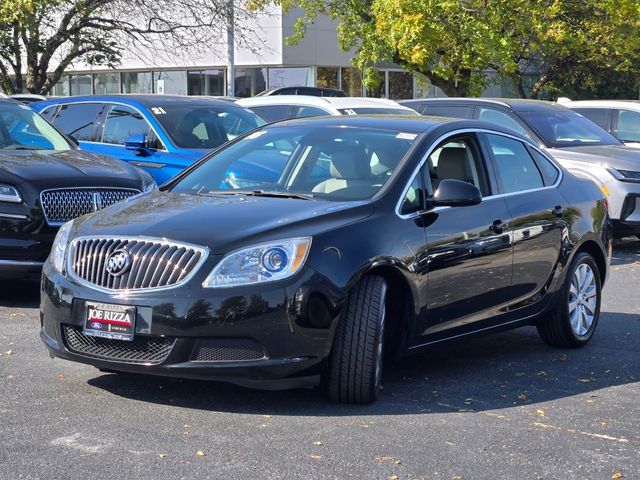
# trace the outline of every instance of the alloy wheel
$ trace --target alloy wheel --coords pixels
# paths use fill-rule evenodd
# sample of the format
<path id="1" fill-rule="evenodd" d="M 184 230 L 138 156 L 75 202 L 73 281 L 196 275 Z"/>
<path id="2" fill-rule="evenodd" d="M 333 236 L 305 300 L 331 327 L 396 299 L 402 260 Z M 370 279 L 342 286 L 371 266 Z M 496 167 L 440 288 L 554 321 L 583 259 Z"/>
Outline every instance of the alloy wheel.
<path id="1" fill-rule="evenodd" d="M 568 302 L 569 314 L 571 327 L 574 333 L 578 336 L 584 336 L 588 332 L 592 325 L 595 317 L 597 307 L 598 293 L 596 278 L 590 265 L 583 263 L 578 266 L 573 275 L 570 288 Z"/>

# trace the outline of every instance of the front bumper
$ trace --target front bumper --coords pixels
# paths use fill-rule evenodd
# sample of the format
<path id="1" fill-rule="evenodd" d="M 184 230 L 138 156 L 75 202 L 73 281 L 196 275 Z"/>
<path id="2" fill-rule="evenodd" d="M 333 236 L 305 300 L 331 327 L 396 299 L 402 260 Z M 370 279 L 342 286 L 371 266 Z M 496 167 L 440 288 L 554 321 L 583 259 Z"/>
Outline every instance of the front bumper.
<path id="1" fill-rule="evenodd" d="M 611 180 L 610 182 L 604 183 L 609 192 L 608 200 L 609 204 L 610 212 L 614 227 L 614 235 L 617 237 L 625 235 L 631 235 L 640 234 L 640 183 L 626 182 L 615 180 Z"/>
<path id="2" fill-rule="evenodd" d="M 0 214 L 0 280 L 23 278 L 36 278 L 40 276 L 44 262 L 50 251 L 57 229 L 43 225 L 42 219 L 33 219 L 26 216 L 13 215 L 17 218 L 10 217 L 6 214 Z"/>
<path id="3" fill-rule="evenodd" d="M 304 270 L 297 280 L 286 286 L 257 286 L 233 289 L 202 289 L 195 281 L 165 292 L 151 292 L 122 297 L 100 292 L 71 281 L 56 271 L 47 262 L 43 270 L 41 300 L 41 338 L 53 356 L 88 364 L 106 370 L 186 378 L 224 381 L 250 387 L 273 389 L 312 386 L 318 383 L 330 351 L 338 308 L 328 303 L 324 318 L 331 318 L 324 325 L 309 325 L 305 300 L 311 284 L 317 294 L 320 276 L 310 269 Z M 86 312 L 86 301 L 136 306 L 135 336 L 133 341 L 109 340 L 84 335 L 82 329 Z M 312 303 L 317 310 L 318 301 Z"/>

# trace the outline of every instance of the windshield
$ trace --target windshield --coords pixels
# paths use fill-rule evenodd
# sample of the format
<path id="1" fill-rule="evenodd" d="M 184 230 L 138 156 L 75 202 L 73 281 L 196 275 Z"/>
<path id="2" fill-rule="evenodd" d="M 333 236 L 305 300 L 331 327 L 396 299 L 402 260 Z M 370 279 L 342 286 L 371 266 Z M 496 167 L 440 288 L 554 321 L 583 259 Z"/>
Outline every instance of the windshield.
<path id="1" fill-rule="evenodd" d="M 590 120 L 575 112 L 568 110 L 555 110 L 551 111 L 517 112 L 544 141 L 547 146 L 556 148 L 587 145 L 611 145 L 620 143 L 617 139 Z"/>
<path id="2" fill-rule="evenodd" d="M 409 109 L 405 109 L 389 107 L 361 107 L 357 108 L 342 108 L 337 110 L 343 115 L 373 115 L 377 114 L 394 115 L 419 115 L 416 111 Z"/>
<path id="3" fill-rule="evenodd" d="M 243 134 L 248 132 L 265 123 L 262 119 L 252 112 L 241 108 L 222 106 L 194 106 L 190 105 L 180 106 L 164 105 L 160 107 L 152 107 L 151 111 L 170 137 L 175 145 L 181 148 L 200 149 L 213 149 Z"/>
<path id="4" fill-rule="evenodd" d="M 63 136 L 41 116 L 25 105 L 2 102 L 0 106 L 0 150 L 34 150 L 63 151 L 70 150 L 71 146 Z"/>
<path id="5" fill-rule="evenodd" d="M 418 134 L 395 131 L 344 127 L 310 126 L 301 127 L 273 126 L 255 132 L 217 153 L 176 183 L 171 189 L 175 192 L 208 195 L 238 193 L 256 195 L 313 198 L 338 201 L 367 199 L 373 196 L 386 182 L 416 138 Z"/>

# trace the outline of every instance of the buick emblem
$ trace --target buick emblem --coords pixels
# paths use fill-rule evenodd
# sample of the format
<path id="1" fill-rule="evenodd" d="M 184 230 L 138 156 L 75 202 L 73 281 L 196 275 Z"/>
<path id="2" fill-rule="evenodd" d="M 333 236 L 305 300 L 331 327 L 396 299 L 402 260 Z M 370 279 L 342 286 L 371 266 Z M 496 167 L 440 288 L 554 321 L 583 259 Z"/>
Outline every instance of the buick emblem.
<path id="1" fill-rule="evenodd" d="M 126 250 L 122 249 L 118 249 L 113 252 L 108 258 L 106 268 L 107 272 L 112 275 L 117 277 L 122 275 L 128 271 L 131 265 L 131 256 Z"/>

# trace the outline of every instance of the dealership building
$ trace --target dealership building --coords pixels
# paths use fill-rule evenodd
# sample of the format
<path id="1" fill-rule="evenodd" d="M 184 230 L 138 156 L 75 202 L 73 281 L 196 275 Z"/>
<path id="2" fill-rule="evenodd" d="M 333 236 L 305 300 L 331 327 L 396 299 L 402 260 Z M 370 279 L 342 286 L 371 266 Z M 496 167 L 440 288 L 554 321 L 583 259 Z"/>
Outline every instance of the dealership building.
<path id="1" fill-rule="evenodd" d="M 229 91 L 229 70 L 228 43 L 222 41 L 196 57 L 178 52 L 170 55 L 156 55 L 152 52 L 125 51 L 120 68 L 112 69 L 79 65 L 67 72 L 53 88 L 51 95 L 76 95 L 132 93 L 152 93 L 249 97 L 267 89 L 285 86 L 315 86 L 341 89 L 349 96 L 383 97 L 397 99 L 445 96 L 420 75 L 408 73 L 393 65 L 378 65 L 383 80 L 377 89 L 371 91 L 364 86 L 361 71 L 352 66 L 352 52 L 343 52 L 337 42 L 336 23 L 325 17 L 321 17 L 308 27 L 305 37 L 296 45 L 287 45 L 286 38 L 293 34 L 295 21 L 303 14 L 299 9 L 285 13 L 275 6 L 253 18 L 245 30 L 250 33 L 249 47 L 236 44 L 233 50 L 234 91 Z M 502 96 L 504 88 L 498 85 L 490 87 L 483 95 L 487 96 Z"/>

